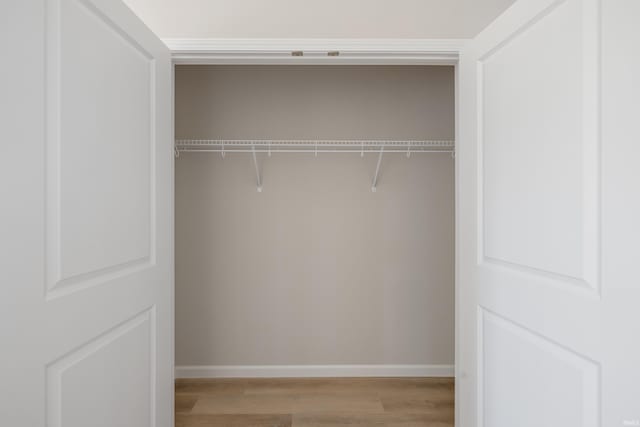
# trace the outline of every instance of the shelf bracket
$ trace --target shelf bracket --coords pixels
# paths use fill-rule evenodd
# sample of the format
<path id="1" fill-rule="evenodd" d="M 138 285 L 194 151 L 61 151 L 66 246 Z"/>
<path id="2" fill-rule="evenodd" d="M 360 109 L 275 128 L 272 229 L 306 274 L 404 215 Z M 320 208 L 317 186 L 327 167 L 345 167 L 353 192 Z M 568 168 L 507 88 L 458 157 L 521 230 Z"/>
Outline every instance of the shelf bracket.
<path id="1" fill-rule="evenodd" d="M 253 145 L 252 148 L 252 153 L 255 170 L 256 174 L 257 188 L 257 192 L 262 192 L 262 179 L 261 177 L 255 149 L 255 145 Z"/>
<path id="2" fill-rule="evenodd" d="M 371 189 L 372 193 L 377 191 L 377 185 L 380 168 L 384 150 L 384 145 L 382 145 L 380 150 L 378 159 L 375 173 Z"/>

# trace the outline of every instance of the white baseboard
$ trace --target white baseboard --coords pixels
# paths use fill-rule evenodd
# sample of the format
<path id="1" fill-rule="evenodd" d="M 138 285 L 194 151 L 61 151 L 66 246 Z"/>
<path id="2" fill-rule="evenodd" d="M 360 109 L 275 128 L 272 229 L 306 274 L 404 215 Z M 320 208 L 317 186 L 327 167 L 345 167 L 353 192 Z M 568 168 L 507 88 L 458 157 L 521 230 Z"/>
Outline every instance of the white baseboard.
<path id="1" fill-rule="evenodd" d="M 454 377 L 454 365 L 260 365 L 256 366 L 242 365 L 216 365 L 212 366 L 201 365 L 197 366 L 175 366 L 175 378 L 292 378 L 325 377 Z"/>

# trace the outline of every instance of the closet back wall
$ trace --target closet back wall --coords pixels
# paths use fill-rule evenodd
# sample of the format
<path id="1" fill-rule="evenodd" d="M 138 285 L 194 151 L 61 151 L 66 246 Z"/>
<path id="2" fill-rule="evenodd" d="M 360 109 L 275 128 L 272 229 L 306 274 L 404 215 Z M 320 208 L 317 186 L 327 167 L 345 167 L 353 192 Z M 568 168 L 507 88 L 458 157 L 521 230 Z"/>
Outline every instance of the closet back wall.
<path id="1" fill-rule="evenodd" d="M 378 154 L 290 154 L 259 155 L 265 190 L 257 192 L 251 154 L 181 153 L 176 162 L 176 366 L 263 365 L 454 365 L 454 162 L 450 154 L 384 154 L 377 193 L 370 190 Z M 176 71 L 176 137 L 199 139 L 454 139 L 454 70 L 450 67 L 402 66 L 177 66 Z"/>

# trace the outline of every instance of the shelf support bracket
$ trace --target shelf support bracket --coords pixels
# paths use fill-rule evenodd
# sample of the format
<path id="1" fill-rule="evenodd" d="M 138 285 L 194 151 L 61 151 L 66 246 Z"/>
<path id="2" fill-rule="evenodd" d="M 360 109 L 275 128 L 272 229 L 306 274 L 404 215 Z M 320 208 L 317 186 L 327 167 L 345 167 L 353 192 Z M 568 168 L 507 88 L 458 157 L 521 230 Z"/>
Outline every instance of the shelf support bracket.
<path id="1" fill-rule="evenodd" d="M 252 145 L 252 153 L 255 170 L 256 175 L 257 187 L 257 192 L 262 192 L 262 179 L 261 177 L 255 149 L 255 145 Z"/>
<path id="2" fill-rule="evenodd" d="M 375 173 L 371 189 L 372 193 L 377 191 L 377 185 L 380 168 L 384 150 L 384 145 L 382 145 L 380 150 L 378 159 Z"/>

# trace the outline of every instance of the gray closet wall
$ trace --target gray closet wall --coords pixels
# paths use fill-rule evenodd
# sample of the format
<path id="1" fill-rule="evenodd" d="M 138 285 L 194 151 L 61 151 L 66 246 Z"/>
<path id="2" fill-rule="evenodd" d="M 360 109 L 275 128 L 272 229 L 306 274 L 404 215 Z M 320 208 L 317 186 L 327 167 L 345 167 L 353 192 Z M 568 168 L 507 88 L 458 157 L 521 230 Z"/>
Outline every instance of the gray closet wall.
<path id="1" fill-rule="evenodd" d="M 454 162 L 450 154 L 385 154 L 377 193 L 369 191 L 378 156 L 353 154 L 275 154 L 269 158 L 260 155 L 265 191 L 257 194 L 251 154 L 242 154 L 182 153 L 176 163 L 176 365 L 454 364 Z M 341 139 L 454 139 L 454 70 L 450 67 L 386 66 L 180 66 L 176 68 L 176 138 L 274 139 L 279 138 Z"/>

